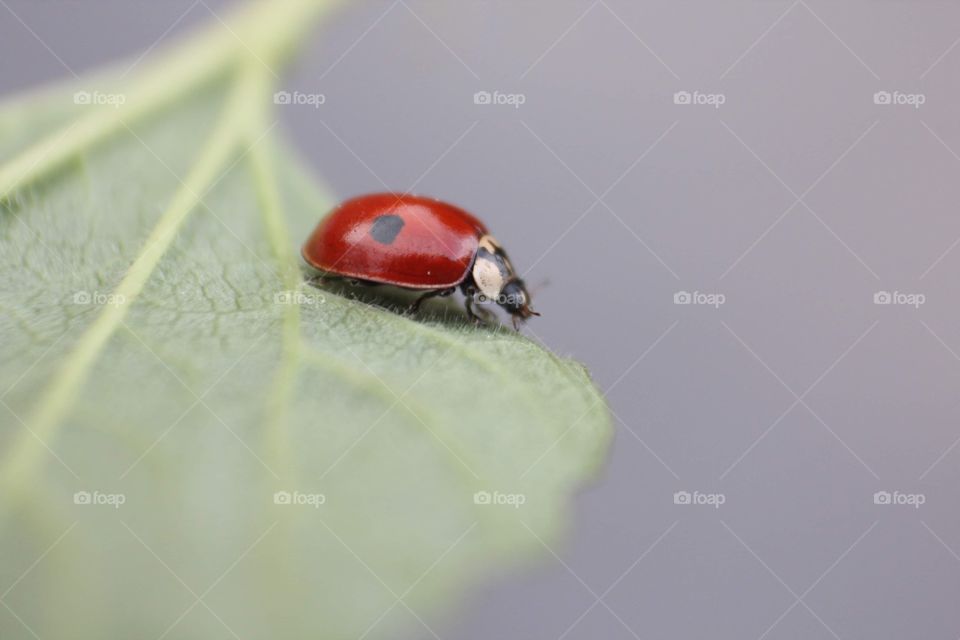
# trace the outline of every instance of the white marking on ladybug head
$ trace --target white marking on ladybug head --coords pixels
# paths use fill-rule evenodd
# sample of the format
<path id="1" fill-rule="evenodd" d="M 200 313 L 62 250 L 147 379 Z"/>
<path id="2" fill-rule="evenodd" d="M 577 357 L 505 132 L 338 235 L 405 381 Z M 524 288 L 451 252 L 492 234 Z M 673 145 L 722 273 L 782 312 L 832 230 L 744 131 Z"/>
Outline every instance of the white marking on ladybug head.
<path id="1" fill-rule="evenodd" d="M 504 277 L 498 264 L 492 257 L 486 254 L 482 254 L 477 257 L 474 264 L 472 274 L 474 280 L 482 295 L 491 300 L 497 300 L 505 281 Z"/>
<path id="2" fill-rule="evenodd" d="M 502 248 L 497 241 L 493 236 L 488 234 L 481 237 L 479 241 L 479 246 L 485 249 L 492 254 L 496 254 L 495 253 Z"/>
<path id="3" fill-rule="evenodd" d="M 488 234 L 481 237 L 479 241 L 479 248 L 485 250 L 496 257 L 506 271 L 505 278 L 514 273 L 514 268 L 505 251 L 496 239 L 492 235 Z"/>

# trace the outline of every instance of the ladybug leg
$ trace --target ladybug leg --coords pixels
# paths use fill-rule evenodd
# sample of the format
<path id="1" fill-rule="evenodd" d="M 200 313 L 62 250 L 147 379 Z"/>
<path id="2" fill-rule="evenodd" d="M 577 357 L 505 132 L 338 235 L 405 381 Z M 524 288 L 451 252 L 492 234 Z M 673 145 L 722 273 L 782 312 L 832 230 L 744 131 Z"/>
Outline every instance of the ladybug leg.
<path id="1" fill-rule="evenodd" d="M 487 324 L 492 321 L 492 316 L 491 312 L 483 308 L 474 308 L 474 296 L 478 293 L 474 290 L 467 290 L 465 293 L 465 307 L 467 316 L 474 324 L 481 325 Z"/>
<path id="2" fill-rule="evenodd" d="M 382 283 L 365 280 L 353 278 L 344 280 L 351 286 L 358 287 L 374 287 L 381 286 Z"/>
<path id="3" fill-rule="evenodd" d="M 330 276 L 323 274 L 318 274 L 307 278 L 305 282 L 309 285 L 318 288 L 322 288 L 333 280 Z"/>
<path id="4" fill-rule="evenodd" d="M 445 297 L 451 295 L 455 290 L 455 288 L 450 288 L 446 289 L 441 289 L 428 291 L 417 298 L 411 304 L 408 310 L 409 313 L 416 313 L 424 300 L 435 297 Z"/>
<path id="5" fill-rule="evenodd" d="M 482 324 L 483 320 L 474 312 L 473 305 L 473 292 L 467 294 L 465 298 L 465 308 L 467 316 L 474 324 Z"/>

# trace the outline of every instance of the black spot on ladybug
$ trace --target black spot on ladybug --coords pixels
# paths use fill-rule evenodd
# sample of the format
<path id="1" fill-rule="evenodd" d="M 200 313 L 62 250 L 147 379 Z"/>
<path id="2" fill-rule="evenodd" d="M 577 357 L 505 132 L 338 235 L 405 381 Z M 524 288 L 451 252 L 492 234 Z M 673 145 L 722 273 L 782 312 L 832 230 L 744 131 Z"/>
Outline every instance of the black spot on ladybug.
<path id="1" fill-rule="evenodd" d="M 392 244 L 405 224 L 403 219 L 396 215 L 389 214 L 379 216 L 374 220 L 369 234 L 379 243 L 387 245 Z"/>

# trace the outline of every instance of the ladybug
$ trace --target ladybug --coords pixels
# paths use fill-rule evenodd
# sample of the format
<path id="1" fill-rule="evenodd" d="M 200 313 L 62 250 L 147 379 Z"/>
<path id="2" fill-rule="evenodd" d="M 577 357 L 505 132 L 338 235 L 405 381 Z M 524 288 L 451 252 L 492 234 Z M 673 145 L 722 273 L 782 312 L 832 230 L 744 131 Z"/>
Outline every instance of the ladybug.
<path id="1" fill-rule="evenodd" d="M 322 219 L 302 248 L 302 256 L 310 266 L 329 276 L 366 284 L 382 284 L 423 292 L 410 307 L 415 312 L 426 298 L 451 295 L 459 287 L 464 295 L 467 316 L 475 322 L 483 322 L 473 307 L 475 301 L 494 301 L 510 313 L 515 327 L 537 313 L 530 307 L 530 297 L 524 282 L 516 273 L 507 255 L 482 222 L 461 208 L 435 199 L 406 194 L 376 193 L 356 197 L 341 203 Z"/>

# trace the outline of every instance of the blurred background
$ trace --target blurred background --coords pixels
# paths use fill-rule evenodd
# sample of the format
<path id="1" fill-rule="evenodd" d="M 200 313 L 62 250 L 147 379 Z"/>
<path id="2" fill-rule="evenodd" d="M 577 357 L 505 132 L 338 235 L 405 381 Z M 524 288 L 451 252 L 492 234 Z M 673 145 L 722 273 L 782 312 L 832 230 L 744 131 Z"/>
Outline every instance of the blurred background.
<path id="1" fill-rule="evenodd" d="M 456 202 L 486 220 L 535 289 L 542 318 L 529 324 L 530 337 L 585 362 L 608 397 L 619 430 L 605 474 L 577 498 L 567 542 L 539 561 L 477 588 L 457 615 L 435 628 L 443 638 L 956 638 L 960 633 L 960 516 L 956 507 L 960 482 L 960 307 L 955 290 L 960 266 L 960 119 L 960 6 L 946 2 L 738 2 L 590 0 L 374 0 L 351 2 L 321 31 L 278 87 L 292 98 L 276 108 L 281 125 L 314 169 L 339 197 L 383 189 L 412 190 Z M 230 3 L 212 0 L 0 0 L 0 93 L 11 94 L 143 52 L 226 9 Z"/>

